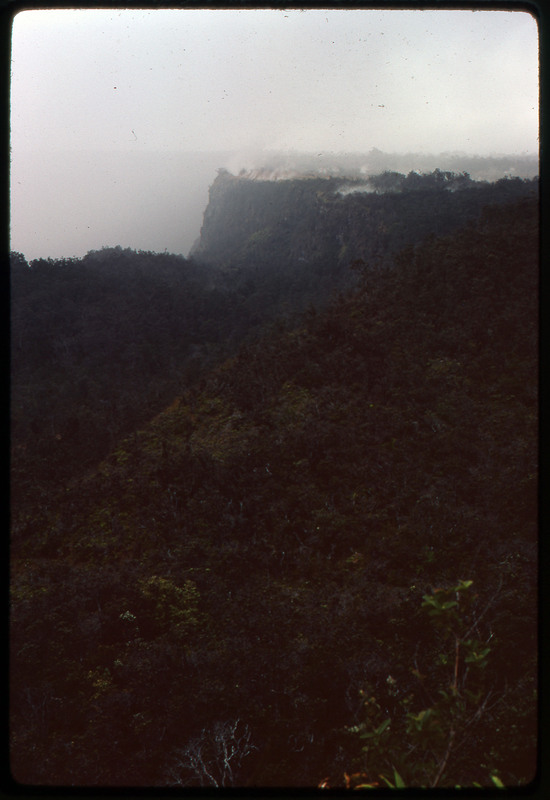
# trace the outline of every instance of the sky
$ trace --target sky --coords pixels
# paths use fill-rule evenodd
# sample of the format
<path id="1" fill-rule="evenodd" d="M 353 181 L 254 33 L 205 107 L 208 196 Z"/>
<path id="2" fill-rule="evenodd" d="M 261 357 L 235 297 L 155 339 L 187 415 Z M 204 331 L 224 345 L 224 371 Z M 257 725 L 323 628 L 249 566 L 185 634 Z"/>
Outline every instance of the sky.
<path id="1" fill-rule="evenodd" d="M 11 95 L 11 247 L 30 258 L 81 255 L 88 250 L 113 245 L 186 253 L 198 234 L 210 184 L 218 166 L 260 166 L 263 151 L 338 153 L 367 152 L 373 148 L 396 153 L 536 154 L 538 150 L 538 31 L 535 19 L 526 11 L 470 10 L 311 9 L 301 10 L 247 9 L 48 9 L 24 11 L 15 16 L 12 34 Z"/>

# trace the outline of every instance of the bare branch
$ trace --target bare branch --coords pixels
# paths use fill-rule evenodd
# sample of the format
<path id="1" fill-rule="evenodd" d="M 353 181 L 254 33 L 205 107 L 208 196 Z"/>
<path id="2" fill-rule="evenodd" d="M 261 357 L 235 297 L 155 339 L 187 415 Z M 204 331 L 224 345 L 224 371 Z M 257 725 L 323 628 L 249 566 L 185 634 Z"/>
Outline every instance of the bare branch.
<path id="1" fill-rule="evenodd" d="M 452 751 L 455 734 L 454 725 L 450 731 L 448 744 L 446 753 L 438 771 L 437 775 L 432 784 L 432 788 L 434 788 L 438 785 L 447 763 L 451 752 Z"/>

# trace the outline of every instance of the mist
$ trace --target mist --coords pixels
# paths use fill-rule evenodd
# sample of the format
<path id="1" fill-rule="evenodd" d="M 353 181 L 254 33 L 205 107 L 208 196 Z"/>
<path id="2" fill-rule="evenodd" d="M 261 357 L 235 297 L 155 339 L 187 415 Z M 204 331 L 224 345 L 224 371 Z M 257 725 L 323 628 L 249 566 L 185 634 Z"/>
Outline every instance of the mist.
<path id="1" fill-rule="evenodd" d="M 12 42 L 11 118 L 11 247 L 28 258 L 81 256 L 89 250 L 113 245 L 186 255 L 199 235 L 209 189 L 219 168 L 254 179 L 280 180 L 311 175 L 369 176 L 387 169 L 402 172 L 444 169 L 469 171 L 473 179 L 496 179 L 506 174 L 530 177 L 538 173 L 538 31 L 535 19 L 527 12 L 447 10 L 313 9 L 306 10 L 112 9 L 22 11 L 14 19 Z"/>
<path id="2" fill-rule="evenodd" d="M 366 180 L 360 186 L 342 189 L 343 194 L 353 191 L 373 191 L 366 179 L 387 170 L 406 174 L 410 171 L 429 172 L 437 168 L 457 172 L 467 171 L 474 180 L 497 180 L 503 176 L 531 178 L 538 174 L 539 163 L 536 155 L 483 157 L 461 154 L 384 153 L 374 149 L 371 153 L 337 154 L 282 152 L 139 152 L 93 151 L 71 152 L 39 151 L 12 155 L 12 170 L 17 179 L 12 185 L 11 249 L 23 253 L 26 259 L 81 257 L 91 250 L 119 245 L 138 250 L 175 253 L 187 256 L 200 233 L 209 190 L 220 168 L 250 180 L 287 180 L 298 178 L 331 176 Z"/>
<path id="3" fill-rule="evenodd" d="M 12 155 L 12 171 L 17 174 L 17 182 L 12 185 L 12 210 L 11 249 L 22 252 L 28 260 L 43 257 L 80 257 L 90 250 L 119 245 L 137 250 L 164 251 L 186 255 L 199 234 L 210 185 L 216 177 L 216 170 L 228 161 L 228 153 L 129 152 L 36 152 Z"/>

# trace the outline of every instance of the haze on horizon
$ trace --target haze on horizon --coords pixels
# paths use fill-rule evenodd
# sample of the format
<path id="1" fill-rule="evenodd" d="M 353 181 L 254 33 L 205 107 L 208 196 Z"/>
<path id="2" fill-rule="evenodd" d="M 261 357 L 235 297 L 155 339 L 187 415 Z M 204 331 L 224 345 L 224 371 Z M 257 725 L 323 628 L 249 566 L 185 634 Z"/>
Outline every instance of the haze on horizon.
<path id="1" fill-rule="evenodd" d="M 474 155 L 538 155 L 539 110 L 538 35 L 536 19 L 524 10 L 238 9 L 49 9 L 22 11 L 14 18 L 12 41 L 11 121 L 11 247 L 28 257 L 68 257 L 115 244 L 141 249 L 187 253 L 198 234 L 210 184 L 220 166 L 232 171 L 260 166 L 275 153 L 291 160 L 301 153 L 318 156 L 320 164 L 335 163 L 345 153 L 435 154 L 459 152 Z"/>

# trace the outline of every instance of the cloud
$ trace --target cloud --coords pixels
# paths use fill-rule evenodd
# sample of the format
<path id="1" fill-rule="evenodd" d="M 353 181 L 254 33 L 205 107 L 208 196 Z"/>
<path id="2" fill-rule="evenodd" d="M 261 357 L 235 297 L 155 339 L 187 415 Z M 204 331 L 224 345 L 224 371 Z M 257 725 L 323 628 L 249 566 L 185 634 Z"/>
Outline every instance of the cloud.
<path id="1" fill-rule="evenodd" d="M 202 203 L 217 165 L 204 167 L 202 190 L 196 192 L 197 178 L 192 168 L 198 153 L 233 152 L 231 169 L 266 167 L 270 151 L 287 151 L 287 162 L 295 152 L 334 154 L 371 151 L 429 153 L 460 150 L 477 154 L 538 152 L 538 33 L 535 21 L 527 12 L 430 10 L 297 9 L 183 9 L 48 9 L 23 11 L 16 16 L 13 32 L 11 114 L 13 229 L 46 244 L 50 239 L 53 250 L 89 240 L 86 214 L 94 215 L 97 237 L 109 234 L 116 222 L 134 218 L 136 240 L 141 242 L 147 219 L 138 212 L 148 194 L 158 198 L 159 186 L 172 187 L 171 170 L 136 167 L 138 155 L 191 154 L 185 172 L 177 172 L 185 216 L 197 220 L 204 208 L 193 211 L 185 198 L 192 196 Z M 94 160 L 118 175 L 116 187 L 102 169 L 94 173 L 85 164 Z M 47 154 L 57 154 L 53 173 Z M 137 204 L 134 212 L 122 206 Z M 151 247 L 159 246 L 152 233 Z M 94 240 L 93 248 L 107 243 Z"/>

